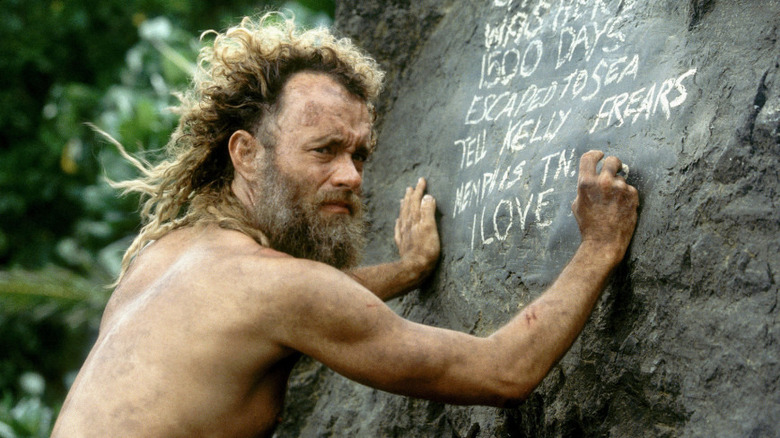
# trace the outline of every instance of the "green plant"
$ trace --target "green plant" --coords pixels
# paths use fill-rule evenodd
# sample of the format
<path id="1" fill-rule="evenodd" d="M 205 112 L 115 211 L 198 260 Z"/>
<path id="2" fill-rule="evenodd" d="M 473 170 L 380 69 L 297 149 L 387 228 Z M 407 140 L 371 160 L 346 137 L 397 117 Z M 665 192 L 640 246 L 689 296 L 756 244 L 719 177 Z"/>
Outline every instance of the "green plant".
<path id="1" fill-rule="evenodd" d="M 0 91 L 0 197 L 0 417 L 0 438 L 47 436 L 69 386 L 94 341 L 109 291 L 106 287 L 117 275 L 123 252 L 138 229 L 137 198 L 120 196 L 104 181 L 134 178 L 134 170 L 109 143 L 85 124 L 92 123 L 107 131 L 131 152 L 155 160 L 176 124 L 176 117 L 166 109 L 176 101 L 170 92 L 187 86 L 195 60 L 200 30 L 225 27 L 238 17 L 258 11 L 257 1 L 236 0 L 193 2 L 152 0 L 54 1 L 42 3 L 17 0 L 0 0 L 0 72 L 6 83 Z M 310 0 L 282 4 L 308 25 L 327 24 L 333 12 L 333 1 Z"/>
<path id="2" fill-rule="evenodd" d="M 21 374 L 20 381 L 24 394 L 21 398 L 16 399 L 7 391 L 0 402 L 0 438 L 17 438 L 28 437 L 43 438 L 49 436 L 55 414 L 55 410 L 45 404 L 41 398 L 45 388 L 45 382 L 42 376 L 31 372 Z"/>

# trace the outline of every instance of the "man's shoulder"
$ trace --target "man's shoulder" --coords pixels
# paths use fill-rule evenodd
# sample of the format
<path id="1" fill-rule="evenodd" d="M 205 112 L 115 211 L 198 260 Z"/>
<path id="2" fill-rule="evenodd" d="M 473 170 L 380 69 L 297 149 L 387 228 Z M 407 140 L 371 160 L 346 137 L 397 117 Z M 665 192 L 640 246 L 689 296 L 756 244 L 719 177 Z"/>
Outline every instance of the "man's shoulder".
<path id="1" fill-rule="evenodd" d="M 121 307 L 143 296 L 174 302 L 181 306 L 196 306 L 207 303 L 212 312 L 234 311 L 236 303 L 241 303 L 242 313 L 251 319 L 254 309 L 264 314 L 287 310 L 291 306 L 302 305 L 324 292 L 357 284 L 351 277 L 332 267 L 316 261 L 301 259 L 259 244 L 250 237 L 238 232 L 216 228 L 205 230 L 185 230 L 167 235 L 144 250 L 134 262 L 128 274 L 116 289 L 109 308 Z"/>
<path id="2" fill-rule="evenodd" d="M 295 258 L 288 254 L 262 245 L 241 232 L 211 226 L 207 227 L 179 229 L 169 233 L 143 249 L 133 262 L 118 289 L 147 290 L 164 280 L 168 289 L 185 288 L 194 293 L 201 289 L 208 293 L 220 284 L 220 293 L 225 294 L 234 289 L 252 289 L 259 292 L 278 281 L 326 272 L 339 273 L 336 269 L 314 261 Z"/>
<path id="3" fill-rule="evenodd" d="M 213 290 L 221 289 L 219 301 L 230 304 L 241 303 L 241 317 L 253 321 L 253 325 L 266 327 L 265 323 L 271 324 L 266 328 L 273 331 L 282 330 L 287 325 L 296 321 L 291 315 L 301 316 L 310 312 L 333 311 L 345 294 L 355 294 L 375 299 L 374 295 L 357 282 L 354 278 L 332 266 L 316 261 L 294 257 L 288 254 L 257 244 L 249 244 L 243 241 L 235 246 L 224 259 L 217 262 L 221 265 L 220 274 L 208 278 Z"/>
<path id="4" fill-rule="evenodd" d="M 219 267 L 211 271 L 221 280 L 230 279 L 231 283 L 254 293 L 269 293 L 284 292 L 286 297 L 289 289 L 303 290 L 328 284 L 354 281 L 351 277 L 333 267 L 320 262 L 294 257 L 286 253 L 259 244 L 250 237 L 238 232 L 227 230 L 215 230 L 199 243 L 193 246 L 193 258 L 203 266 Z"/>

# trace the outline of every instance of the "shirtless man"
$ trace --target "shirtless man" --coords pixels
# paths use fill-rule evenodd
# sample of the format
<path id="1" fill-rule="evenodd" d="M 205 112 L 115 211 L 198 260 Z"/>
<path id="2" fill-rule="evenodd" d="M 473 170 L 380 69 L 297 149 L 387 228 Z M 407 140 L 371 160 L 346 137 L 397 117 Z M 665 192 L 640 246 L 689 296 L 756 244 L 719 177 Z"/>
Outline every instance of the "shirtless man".
<path id="1" fill-rule="evenodd" d="M 301 354 L 308 355 L 355 381 L 389 392 L 453 403 L 513 406 L 525 399 L 576 339 L 612 270 L 624 256 L 636 223 L 637 192 L 618 174 L 620 159 L 607 157 L 599 174 L 596 168 L 604 154 L 592 150 L 581 157 L 577 199 L 572 206 L 583 240 L 569 264 L 549 289 L 493 335 L 484 338 L 410 322 L 393 313 L 382 301 L 414 288 L 432 270 L 439 255 L 439 240 L 434 219 L 435 199 L 425 194 L 425 180 L 405 192 L 395 233 L 401 259 L 385 265 L 355 269 L 362 227 L 360 195 L 364 162 L 373 149 L 372 110 L 382 76 L 373 62 L 344 40 L 336 40 L 324 30 L 296 33 L 288 23 L 245 22 L 215 39 L 214 47 L 202 53 L 205 62 L 192 92 L 182 103 L 182 123 L 171 138 L 172 157 L 152 169 L 136 161 L 145 173 L 140 179 L 119 185 L 147 195 L 142 214 L 146 225 L 127 253 L 125 266 L 104 315 L 97 341 L 73 386 L 56 423 L 53 437 L 270 437 L 282 406 L 289 372 Z"/>

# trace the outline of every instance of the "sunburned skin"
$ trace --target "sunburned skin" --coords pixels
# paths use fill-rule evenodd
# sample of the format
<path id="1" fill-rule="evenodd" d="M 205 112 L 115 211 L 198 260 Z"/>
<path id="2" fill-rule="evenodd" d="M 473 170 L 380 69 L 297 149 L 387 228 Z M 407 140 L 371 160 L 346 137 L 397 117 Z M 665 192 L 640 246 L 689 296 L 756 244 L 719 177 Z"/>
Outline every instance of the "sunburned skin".
<path id="1" fill-rule="evenodd" d="M 170 233 L 144 250 L 108 304 L 101 327 L 101 334 L 80 375 L 63 410 L 67 412 L 74 405 L 87 414 L 58 425 L 55 436 L 117 436 L 132 437 L 155 436 L 270 436 L 281 411 L 289 372 L 299 356 L 295 351 L 278 346 L 258 335 L 258 330 L 272 330 L 274 319 L 250 309 L 252 297 L 247 295 L 246 285 L 235 288 L 225 287 L 225 278 L 241 276 L 241 264 L 254 260 L 272 270 L 279 267 L 279 262 L 291 257 L 261 247 L 241 233 L 211 227 L 201 229 L 185 229 Z M 252 325 L 246 317 L 255 314 Z M 214 271 L 230 277 L 213 276 Z"/>
<path id="2" fill-rule="evenodd" d="M 490 336 L 484 337 L 419 324 L 402 318 L 381 301 L 415 289 L 436 266 L 440 251 L 433 196 L 425 195 L 426 181 L 421 178 L 403 197 L 394 236 L 400 254 L 397 261 L 343 272 L 325 264 L 292 256 L 261 246 L 247 235 L 212 225 L 200 225 L 171 231 L 139 254 L 108 302 L 96 343 L 70 391 L 54 429 L 53 438 L 86 437 L 271 437 L 282 408 L 289 372 L 300 354 L 309 356 L 351 380 L 383 391 L 449 403 L 512 407 L 525 400 L 577 338 L 612 271 L 624 257 L 637 221 L 638 192 L 617 174 L 623 164 L 617 157 L 607 157 L 600 171 L 595 170 L 605 154 L 589 150 L 580 160 L 577 196 L 572 206 L 583 239 L 579 248 L 550 288 Z M 371 126 L 366 105 L 342 88 L 327 75 L 303 72 L 292 76 L 278 120 L 280 128 L 275 151 L 266 151 L 247 131 L 235 131 L 228 146 L 236 177 L 231 188 L 248 209 L 261 201 L 258 171 L 273 159 L 281 172 L 297 181 L 306 200 L 331 191 L 360 193 L 365 149 Z M 300 117 L 309 110 L 318 117 Z"/>

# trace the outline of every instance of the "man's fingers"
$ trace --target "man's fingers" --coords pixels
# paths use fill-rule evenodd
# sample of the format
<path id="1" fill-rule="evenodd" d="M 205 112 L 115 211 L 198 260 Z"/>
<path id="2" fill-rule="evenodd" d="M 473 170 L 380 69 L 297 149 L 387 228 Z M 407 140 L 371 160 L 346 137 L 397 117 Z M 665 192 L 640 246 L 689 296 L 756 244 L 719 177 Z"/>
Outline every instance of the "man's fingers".
<path id="1" fill-rule="evenodd" d="M 401 217 L 407 217 L 414 214 L 414 210 L 419 207 L 414 203 L 416 189 L 412 187 L 407 187 L 403 201 L 402 199 Z M 419 201 L 416 203 L 419 204 Z"/>
<path id="2" fill-rule="evenodd" d="M 614 156 L 610 156 L 605 159 L 604 165 L 601 172 L 606 172 L 613 177 L 617 175 L 617 172 L 621 170 L 622 166 L 621 160 Z"/>
<path id="3" fill-rule="evenodd" d="M 417 190 L 418 190 L 422 193 L 426 189 L 427 185 L 425 178 L 421 177 L 418 179 Z"/>
<path id="4" fill-rule="evenodd" d="M 401 207 L 400 216 L 404 218 L 409 217 L 414 220 L 419 219 L 420 209 L 426 186 L 426 182 L 424 178 L 419 178 L 416 187 L 407 187 L 404 197 L 401 202 Z"/>
<path id="5" fill-rule="evenodd" d="M 435 221 L 436 201 L 434 197 L 424 193 L 426 188 L 426 181 L 420 177 L 415 187 L 408 187 L 401 202 L 401 212 L 395 223 L 394 232 L 395 242 L 401 257 L 421 257 L 429 261 L 438 258 L 440 245 Z"/>
<path id="6" fill-rule="evenodd" d="M 436 202 L 434 197 L 427 193 L 422 200 L 421 207 L 423 219 L 428 220 L 435 219 Z"/>
<path id="7" fill-rule="evenodd" d="M 588 176 L 596 176 L 596 169 L 597 163 L 601 160 L 605 153 L 597 150 L 591 150 L 582 155 L 580 162 L 579 174 L 580 178 Z"/>
<path id="8" fill-rule="evenodd" d="M 404 196 L 401 201 L 400 212 L 399 218 L 400 217 L 402 218 L 407 216 L 409 208 L 410 208 L 410 196 L 412 191 L 412 187 L 407 187 Z"/>
<path id="9" fill-rule="evenodd" d="M 413 191 L 411 200 L 416 208 L 419 206 L 423 197 L 426 186 L 426 182 L 424 178 L 418 178 L 418 183 Z"/>

